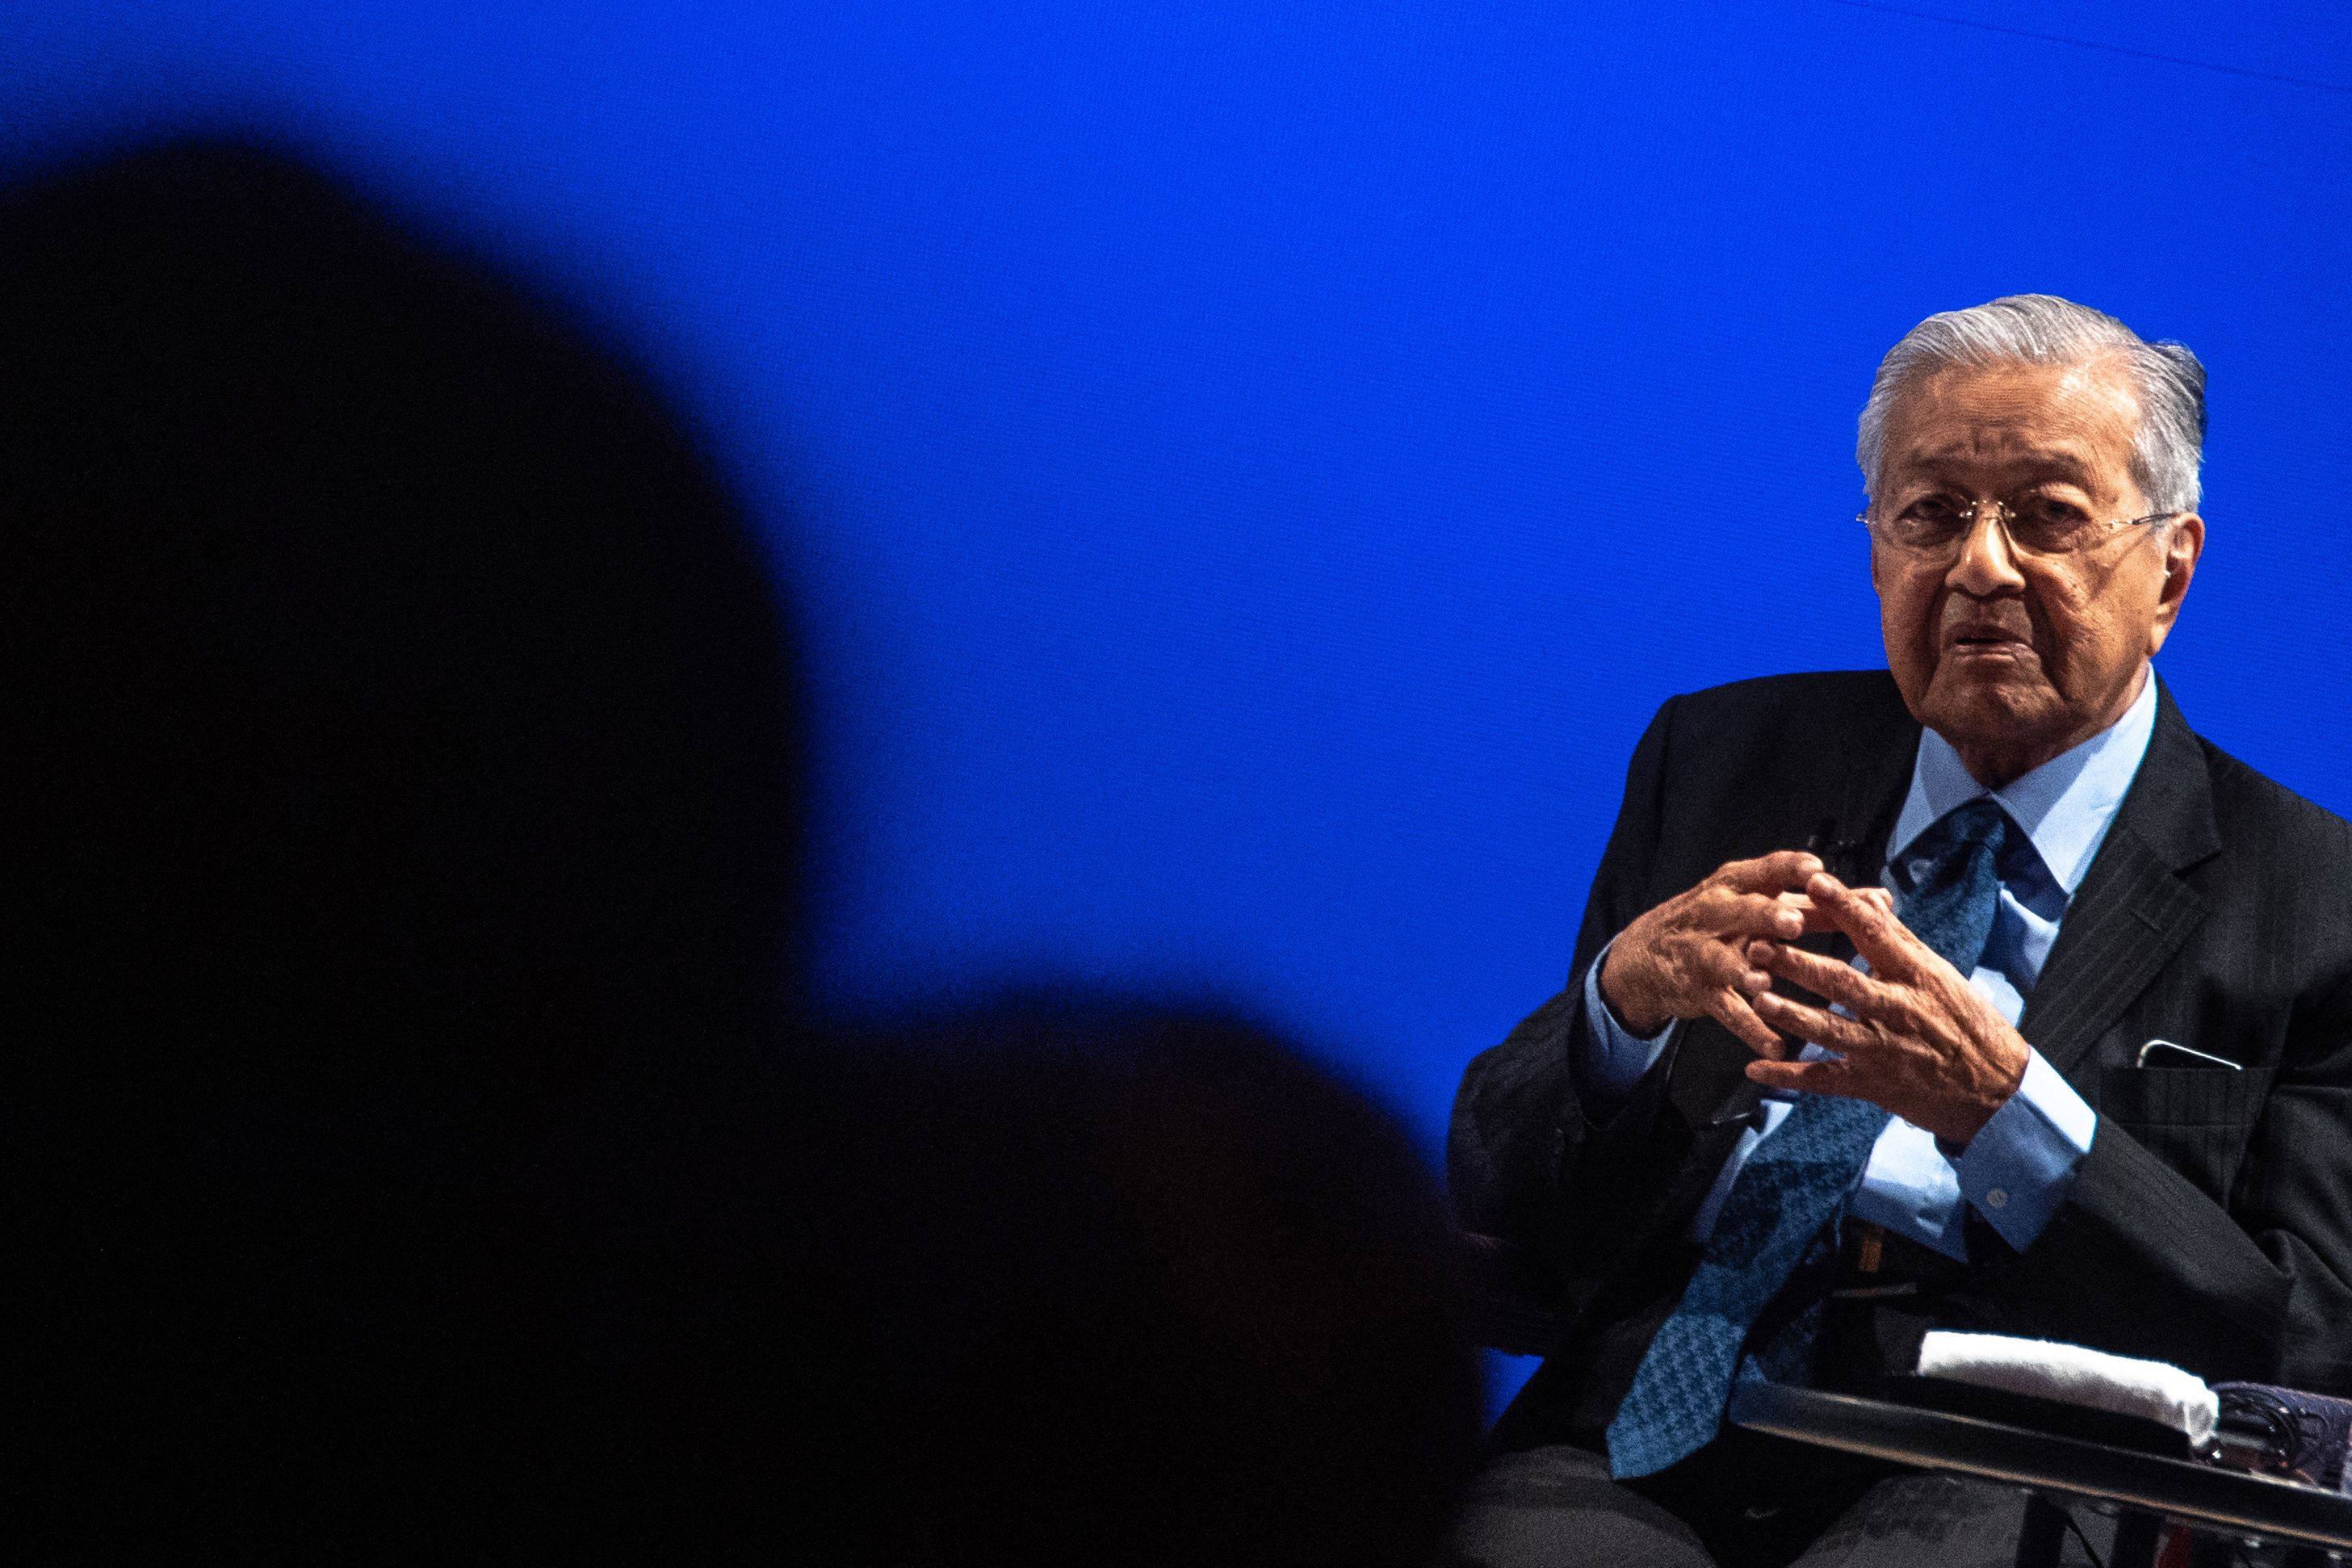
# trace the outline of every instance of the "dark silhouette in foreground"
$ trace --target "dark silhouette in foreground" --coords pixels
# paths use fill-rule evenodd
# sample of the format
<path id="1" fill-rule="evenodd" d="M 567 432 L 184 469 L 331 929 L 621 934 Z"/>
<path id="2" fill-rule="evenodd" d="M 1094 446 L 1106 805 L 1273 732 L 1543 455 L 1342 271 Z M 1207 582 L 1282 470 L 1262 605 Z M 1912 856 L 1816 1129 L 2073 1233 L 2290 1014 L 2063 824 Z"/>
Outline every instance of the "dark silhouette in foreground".
<path id="1" fill-rule="evenodd" d="M 1433 1179 L 1392 1119 L 1259 1032 L 1217 1017 L 1063 999 L 1013 1002 L 923 1026 L 844 1067 L 861 1081 L 846 1098 L 890 1111 L 859 1124 L 829 1170 L 835 1195 L 820 1206 L 845 1231 L 835 1254 L 886 1259 L 897 1289 L 862 1304 L 857 1328 L 874 1374 L 845 1426 L 887 1477 L 878 1491 L 877 1561 L 1423 1564 L 1433 1559 L 1445 1510 L 1479 1433 L 1479 1397 L 1446 1218 Z"/>
<path id="2" fill-rule="evenodd" d="M 7 818 L 9 1015 L 0 1102 L 25 1383 L 12 1378 L 8 1512 L 100 1542 L 113 1530 L 386 1544 L 467 1518 L 618 1513 L 666 1452 L 636 1439 L 734 1423 L 773 1358 L 705 1330 L 740 1307 L 716 1275 L 742 1206 L 731 1172 L 795 983 L 801 733 L 775 605 L 750 536 L 705 463 L 640 380 L 503 284 L 414 241 L 323 180 L 266 153 L 184 143 L 46 178 L 0 202 L 0 557 L 11 767 L 28 786 Z"/>
<path id="3" fill-rule="evenodd" d="M 1037 1004 L 825 1046 L 803 1022 L 801 717 L 782 626 L 748 528 L 646 382 L 501 282 L 413 239 L 325 180 L 268 152 L 190 142 L 48 175 L 0 199 L 0 649 L 10 772 L 0 1134 L 13 1314 L 0 1513 L 36 1549 L 73 1554 L 775 1556 L 785 1543 L 843 1561 L 1421 1562 L 1473 1437 L 1475 1391 L 1433 1183 L 1389 1120 L 1263 1036 L 1214 1019 Z"/>

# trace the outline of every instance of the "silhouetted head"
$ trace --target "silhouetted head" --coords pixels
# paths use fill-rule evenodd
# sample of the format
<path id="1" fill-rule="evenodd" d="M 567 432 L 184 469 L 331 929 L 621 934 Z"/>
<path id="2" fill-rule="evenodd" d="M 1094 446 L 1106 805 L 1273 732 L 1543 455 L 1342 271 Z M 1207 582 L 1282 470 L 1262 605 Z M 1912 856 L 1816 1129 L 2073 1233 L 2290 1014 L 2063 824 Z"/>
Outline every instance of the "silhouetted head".
<path id="1" fill-rule="evenodd" d="M 640 380 L 506 286 L 423 247 L 317 175 L 260 152 L 189 143 L 65 174 L 16 192 L 0 209 L 0 567 L 12 607 L 6 685 L 24 705 L 39 819 L 17 823 L 54 880 L 35 887 L 59 1005 L 124 1009 L 148 1036 L 113 1049 L 168 1070 L 322 1060 L 464 1073 L 488 1095 L 569 1082 L 644 1026 L 741 1005 L 777 980 L 799 807 L 777 616 L 747 531 L 701 458 Z"/>
<path id="2" fill-rule="evenodd" d="M 245 146 L 187 142 L 76 166 L 0 198 L 0 672 L 16 795 L 6 816 L 7 1047 L 0 1066 L 0 1156 L 30 1234 L 10 1264 L 42 1330 L 28 1339 L 42 1379 L 15 1435 L 52 1479 L 118 1461 L 121 1489 L 217 1452 L 290 1455 L 462 1417 L 471 1380 L 527 1315 L 499 1260 L 522 1252 L 508 1188 L 547 1205 L 546 1146 L 578 1149 L 587 1108 L 722 1100 L 798 983 L 799 733 L 777 610 L 753 541 L 701 455 L 639 376 L 510 287 L 425 245 L 297 163 Z"/>
<path id="3" fill-rule="evenodd" d="M 852 1477 L 877 1562 L 1418 1564 L 1432 1560 L 1452 1489 L 1466 1468 L 1478 1426 L 1478 1395 L 1447 1222 L 1433 1177 L 1391 1118 L 1264 1033 L 1212 1016 L 1035 998 L 909 1030 L 906 1056 L 871 1061 L 854 1100 L 871 1110 L 835 1170 L 827 1254 L 863 1268 L 841 1337 L 874 1373 L 848 1395 L 844 1452 L 865 1459 Z"/>

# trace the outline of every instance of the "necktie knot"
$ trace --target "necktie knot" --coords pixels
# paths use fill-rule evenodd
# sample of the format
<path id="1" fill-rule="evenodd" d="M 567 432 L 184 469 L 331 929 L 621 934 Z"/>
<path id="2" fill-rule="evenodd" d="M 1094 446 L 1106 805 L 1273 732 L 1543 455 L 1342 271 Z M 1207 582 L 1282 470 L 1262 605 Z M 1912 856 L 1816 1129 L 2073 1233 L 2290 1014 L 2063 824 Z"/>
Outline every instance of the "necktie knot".
<path id="1" fill-rule="evenodd" d="M 1973 853 L 1979 845 L 1990 848 L 1996 858 L 2007 847 L 2015 826 L 1999 801 L 1990 795 L 1971 799 L 1937 820 L 1916 839 L 1912 858 L 1934 864 L 1954 856 Z"/>

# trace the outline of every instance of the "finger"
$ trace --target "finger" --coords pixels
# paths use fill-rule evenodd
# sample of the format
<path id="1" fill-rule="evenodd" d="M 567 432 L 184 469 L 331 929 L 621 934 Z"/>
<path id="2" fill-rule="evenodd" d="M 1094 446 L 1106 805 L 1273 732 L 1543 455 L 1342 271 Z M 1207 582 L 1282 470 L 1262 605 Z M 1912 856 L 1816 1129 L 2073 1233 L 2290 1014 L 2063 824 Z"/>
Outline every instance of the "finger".
<path id="1" fill-rule="evenodd" d="M 1822 863 L 1818 856 L 1803 851 L 1780 851 L 1762 857 L 1727 863 L 1711 878 L 1717 885 L 1739 891 L 1767 894 L 1804 889 L 1809 878 L 1822 871 Z"/>
<path id="2" fill-rule="evenodd" d="M 1802 934 L 1813 934 L 1836 929 L 1825 911 L 1802 893 L 1781 893 L 1777 899 L 1783 906 L 1798 914 L 1802 927 Z"/>
<path id="3" fill-rule="evenodd" d="M 1808 880 L 1805 893 L 1854 944 L 1877 974 L 1906 973 L 1916 963 L 1918 954 L 1927 951 L 1893 913 L 1891 900 L 1864 896 L 1864 890 L 1852 889 L 1824 872 Z"/>
<path id="4" fill-rule="evenodd" d="M 1768 1088 L 1843 1098 L 1864 1098 L 1862 1082 L 1844 1063 L 1817 1060 L 1806 1062 L 1759 1059 L 1747 1063 L 1744 1073 L 1748 1079 Z"/>
<path id="5" fill-rule="evenodd" d="M 1755 994 L 1770 989 L 1771 975 L 1748 963 L 1747 951 L 1749 944 L 1744 938 L 1696 943 L 1689 963 L 1690 987 L 1695 990 L 1713 987 Z"/>
<path id="6" fill-rule="evenodd" d="M 1708 1005 L 1709 1015 L 1760 1056 L 1776 1058 L 1788 1054 L 1788 1047 L 1776 1032 L 1760 1018 L 1748 998 L 1736 991 L 1727 990 L 1717 993 Z"/>
<path id="7" fill-rule="evenodd" d="M 1840 929 L 1826 910 L 1801 893 L 1783 893 L 1779 900 L 1785 907 L 1795 910 L 1803 920 L 1803 934 L 1816 934 Z M 1875 886 L 1853 889 L 1857 897 L 1872 900 L 1892 914 L 1895 907 L 1894 895 L 1886 889 Z"/>
<path id="8" fill-rule="evenodd" d="M 1866 1025 L 1855 1019 L 1792 1000 L 1775 993 L 1767 993 L 1755 998 L 1751 1009 L 1769 1026 L 1780 1032 L 1846 1055 L 1865 1054 L 1879 1044 L 1879 1037 Z"/>
<path id="9" fill-rule="evenodd" d="M 1753 937 L 1791 941 L 1804 934 L 1803 914 L 1774 897 L 1719 890 L 1712 896 L 1710 913 L 1718 934 L 1735 938 Z"/>
<path id="10" fill-rule="evenodd" d="M 1880 1009 L 1882 986 L 1847 963 L 1777 943 L 1751 942 L 1745 952 L 1748 962 L 1855 1013 L 1868 1015 Z"/>

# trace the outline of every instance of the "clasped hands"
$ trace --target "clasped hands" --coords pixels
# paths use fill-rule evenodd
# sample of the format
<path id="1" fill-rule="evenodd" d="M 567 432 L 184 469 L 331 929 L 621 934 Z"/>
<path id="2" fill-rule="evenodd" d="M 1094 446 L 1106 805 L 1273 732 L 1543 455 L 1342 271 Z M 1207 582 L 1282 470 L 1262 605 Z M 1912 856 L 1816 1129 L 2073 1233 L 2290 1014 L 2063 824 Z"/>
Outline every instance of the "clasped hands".
<path id="1" fill-rule="evenodd" d="M 2022 1037 L 1962 975 L 1902 923 L 1884 889 L 1845 887 L 1811 853 L 1784 851 L 1725 865 L 1696 886 L 1636 918 L 1610 947 L 1599 984 L 1609 1004 L 1631 1029 L 1649 1036 L 1671 1019 L 1712 1016 L 1758 1054 L 1746 1076 L 1766 1087 L 1863 1099 L 1933 1133 L 1948 1150 L 1963 1149 L 2022 1081 L 2030 1050 Z M 1869 966 L 1869 973 L 1794 946 L 1800 936 L 1833 930 L 1844 932 Z M 1834 1058 L 1797 1061 L 1782 1035 L 1822 1046 Z M 1799 1001 L 1772 988 L 1776 979 L 1804 989 L 1843 1011 Z"/>

